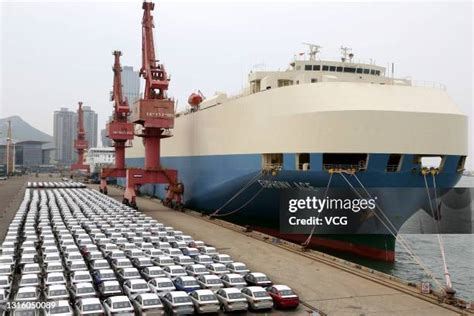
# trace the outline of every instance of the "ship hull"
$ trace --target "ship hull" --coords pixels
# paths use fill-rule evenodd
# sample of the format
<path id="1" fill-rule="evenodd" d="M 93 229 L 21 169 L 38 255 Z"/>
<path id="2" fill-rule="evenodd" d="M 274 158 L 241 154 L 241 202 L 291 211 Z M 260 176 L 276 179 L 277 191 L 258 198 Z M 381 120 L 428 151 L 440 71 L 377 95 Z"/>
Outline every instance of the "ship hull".
<path id="1" fill-rule="evenodd" d="M 208 214 L 214 213 L 222 219 L 266 233 L 276 237 L 298 243 L 304 242 L 309 235 L 303 234 L 282 232 L 280 220 L 280 198 L 283 193 L 298 191 L 311 192 L 310 188 L 327 188 L 330 174 L 322 169 L 305 171 L 297 170 L 283 170 L 273 174 L 261 175 L 261 155 L 254 155 L 231 155 L 188 157 L 162 157 L 162 164 L 167 167 L 179 170 L 179 178 L 185 185 L 184 200 L 186 207 Z M 406 220 L 420 209 L 427 209 L 427 200 L 424 177 L 418 172 L 413 172 L 414 165 L 408 163 L 413 160 L 408 158 L 398 173 L 385 173 L 382 167 L 388 158 L 386 154 L 371 154 L 368 169 L 358 175 L 358 179 L 347 178 L 354 187 L 365 187 L 376 191 L 380 201 L 388 201 L 381 207 L 393 226 L 390 230 L 374 217 L 366 221 L 358 234 L 335 234 L 330 231 L 314 234 L 309 246 L 316 249 L 326 249 L 348 253 L 383 261 L 393 261 L 395 257 L 395 235 Z M 444 162 L 445 172 L 437 176 L 437 187 L 453 187 L 461 175 L 454 170 L 460 156 L 448 156 Z M 344 189 L 350 198 L 354 198 L 349 185 L 342 175 L 333 175 L 329 187 Z M 164 198 L 164 185 L 144 185 L 141 189 L 142 193 Z M 143 158 L 131 158 L 126 161 L 129 167 L 143 167 Z M 403 196 L 394 198 L 392 191 L 386 188 L 409 188 L 403 192 Z M 285 159 L 290 165 L 293 154 L 285 154 Z M 312 153 L 313 162 L 318 160 L 322 154 Z M 433 186 L 432 180 L 427 178 L 427 186 Z M 247 188 L 236 196 L 243 187 Z M 119 183 L 124 184 L 123 178 Z"/>

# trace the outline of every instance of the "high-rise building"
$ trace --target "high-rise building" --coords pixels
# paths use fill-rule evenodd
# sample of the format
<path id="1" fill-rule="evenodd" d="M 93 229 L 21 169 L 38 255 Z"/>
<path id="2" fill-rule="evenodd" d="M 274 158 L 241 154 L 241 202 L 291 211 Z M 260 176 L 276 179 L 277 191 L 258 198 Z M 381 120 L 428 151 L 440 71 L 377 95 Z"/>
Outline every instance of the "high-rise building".
<path id="1" fill-rule="evenodd" d="M 74 140 L 76 136 L 76 119 L 76 112 L 71 111 L 66 108 L 61 108 L 60 110 L 54 112 L 54 129 L 53 133 L 54 143 L 54 147 L 56 148 L 55 155 L 55 160 L 60 164 L 68 165 L 72 163 L 74 159 Z"/>
<path id="2" fill-rule="evenodd" d="M 123 66 L 122 71 L 122 92 L 125 99 L 126 97 L 130 106 L 137 101 L 140 97 L 140 80 L 138 71 L 134 71 L 133 67 L 129 66 Z"/>
<path id="3" fill-rule="evenodd" d="M 101 143 L 102 147 L 112 147 L 113 145 L 113 141 L 109 138 L 106 135 L 106 129 L 102 129 L 101 132 Z"/>
<path id="4" fill-rule="evenodd" d="M 88 142 L 88 147 L 90 148 L 97 147 L 98 133 L 98 115 L 88 106 L 83 106 L 84 129 L 86 133 L 86 139 Z"/>

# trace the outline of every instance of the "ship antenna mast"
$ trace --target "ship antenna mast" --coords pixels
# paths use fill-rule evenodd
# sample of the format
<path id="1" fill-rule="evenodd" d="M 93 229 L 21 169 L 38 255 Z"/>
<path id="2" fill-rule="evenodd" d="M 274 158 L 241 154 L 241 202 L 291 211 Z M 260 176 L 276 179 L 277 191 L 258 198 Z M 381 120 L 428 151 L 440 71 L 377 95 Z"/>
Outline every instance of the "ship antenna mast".
<path id="1" fill-rule="evenodd" d="M 316 60 L 317 55 L 322 47 L 318 45 L 309 43 L 303 43 L 303 44 L 308 46 L 309 48 L 309 60 L 313 61 Z"/>
<path id="2" fill-rule="evenodd" d="M 342 56 L 341 59 L 342 62 L 345 62 L 349 57 L 349 62 L 352 62 L 352 57 L 353 59 L 354 55 L 352 52 L 352 48 L 341 46 L 340 48 Z"/>

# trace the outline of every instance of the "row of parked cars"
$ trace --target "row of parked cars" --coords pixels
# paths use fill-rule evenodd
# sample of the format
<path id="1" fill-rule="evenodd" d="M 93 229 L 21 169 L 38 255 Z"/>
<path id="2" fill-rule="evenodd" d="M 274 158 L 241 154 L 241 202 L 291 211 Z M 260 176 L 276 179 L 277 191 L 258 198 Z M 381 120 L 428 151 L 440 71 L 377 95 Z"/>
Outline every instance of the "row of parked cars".
<path id="1" fill-rule="evenodd" d="M 43 306 L 46 315 L 149 315 L 205 313 L 244 311 L 248 309 L 295 308 L 300 303 L 297 296 L 288 286 L 276 285 L 263 273 L 250 271 L 244 263 L 234 262 L 229 255 L 218 253 L 216 249 L 159 222 L 96 191 L 85 189 L 56 188 L 43 190 L 27 189 L 24 199 L 11 225 L 1 248 L 0 263 L 0 303 L 9 308 L 14 315 L 37 315 Z M 11 305 L 18 302 L 34 302 L 36 307 Z"/>
<path id="2" fill-rule="evenodd" d="M 52 181 L 42 182 L 28 182 L 27 184 L 27 188 L 79 188 L 86 188 L 85 184 L 67 179 L 68 178 L 62 178 L 68 180 L 66 181 L 58 181 L 50 182 Z"/>

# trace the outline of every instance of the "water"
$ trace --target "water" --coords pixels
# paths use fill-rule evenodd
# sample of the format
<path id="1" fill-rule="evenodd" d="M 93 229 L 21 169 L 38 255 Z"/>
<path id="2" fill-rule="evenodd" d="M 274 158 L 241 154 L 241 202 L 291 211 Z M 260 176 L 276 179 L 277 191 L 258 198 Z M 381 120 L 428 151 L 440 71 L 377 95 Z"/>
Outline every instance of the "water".
<path id="1" fill-rule="evenodd" d="M 441 235 L 444 245 L 448 269 L 450 273 L 453 287 L 457 292 L 457 296 L 470 301 L 474 301 L 474 234 L 448 234 L 446 235 Z M 396 249 L 396 259 L 394 263 L 379 262 L 365 259 L 344 256 L 344 259 L 355 262 L 400 278 L 411 282 L 430 281 L 430 278 L 424 271 L 412 258 L 402 245 L 397 240 Z M 444 277 L 444 273 L 440 248 L 436 234 L 401 234 L 412 249 L 414 253 L 439 281 L 443 285 L 445 284 Z M 463 177 L 458 186 L 463 187 L 474 187 L 474 177 Z"/>

